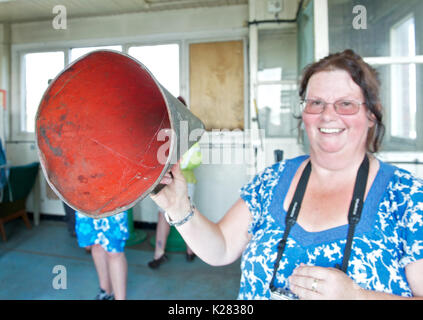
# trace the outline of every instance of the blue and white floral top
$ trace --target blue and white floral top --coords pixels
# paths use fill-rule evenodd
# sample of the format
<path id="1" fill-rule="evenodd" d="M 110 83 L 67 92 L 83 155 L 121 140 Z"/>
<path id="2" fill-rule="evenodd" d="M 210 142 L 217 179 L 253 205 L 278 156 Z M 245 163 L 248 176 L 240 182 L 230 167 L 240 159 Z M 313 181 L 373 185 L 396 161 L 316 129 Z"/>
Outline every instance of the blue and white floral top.
<path id="1" fill-rule="evenodd" d="M 407 171 L 380 161 L 380 167 L 365 201 L 360 222 L 356 228 L 347 274 L 359 285 L 366 289 L 406 296 L 413 296 L 405 275 L 405 265 L 423 258 L 423 180 L 414 177 Z M 238 299 L 270 299 L 269 287 L 277 254 L 277 245 L 283 236 L 286 212 L 283 208 L 283 203 L 292 180 L 299 166 L 309 156 L 301 156 L 274 165 L 265 169 L 262 173 L 254 177 L 250 183 L 241 188 L 241 197 L 247 204 L 253 219 L 248 231 L 253 236 L 242 255 L 241 264 L 242 272 Z M 341 263 L 347 236 L 348 224 L 318 232 L 308 232 L 296 223 L 291 230 L 275 281 L 276 286 L 289 289 L 288 278 L 300 263 L 325 267 L 334 267 Z"/>

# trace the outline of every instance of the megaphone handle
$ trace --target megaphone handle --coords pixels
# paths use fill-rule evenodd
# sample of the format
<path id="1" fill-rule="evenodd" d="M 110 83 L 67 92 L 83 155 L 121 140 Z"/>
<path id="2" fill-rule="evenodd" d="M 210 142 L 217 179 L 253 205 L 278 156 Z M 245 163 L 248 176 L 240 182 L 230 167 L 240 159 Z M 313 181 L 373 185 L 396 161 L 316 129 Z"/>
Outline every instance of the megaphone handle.
<path id="1" fill-rule="evenodd" d="M 159 184 L 155 187 L 151 193 L 154 194 L 156 194 L 160 192 L 166 185 L 167 184 L 163 184 L 161 183 Z M 173 175 L 171 171 L 170 174 L 173 180 Z"/>

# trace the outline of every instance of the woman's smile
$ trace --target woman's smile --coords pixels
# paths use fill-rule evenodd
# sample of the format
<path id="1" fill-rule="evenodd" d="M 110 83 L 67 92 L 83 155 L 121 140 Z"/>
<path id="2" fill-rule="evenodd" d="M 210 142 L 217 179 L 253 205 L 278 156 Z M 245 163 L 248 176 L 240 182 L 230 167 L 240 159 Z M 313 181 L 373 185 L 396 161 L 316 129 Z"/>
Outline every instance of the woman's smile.
<path id="1" fill-rule="evenodd" d="M 319 130 L 322 134 L 329 135 L 334 135 L 342 133 L 345 129 L 341 128 L 326 128 L 323 127 L 319 128 Z"/>

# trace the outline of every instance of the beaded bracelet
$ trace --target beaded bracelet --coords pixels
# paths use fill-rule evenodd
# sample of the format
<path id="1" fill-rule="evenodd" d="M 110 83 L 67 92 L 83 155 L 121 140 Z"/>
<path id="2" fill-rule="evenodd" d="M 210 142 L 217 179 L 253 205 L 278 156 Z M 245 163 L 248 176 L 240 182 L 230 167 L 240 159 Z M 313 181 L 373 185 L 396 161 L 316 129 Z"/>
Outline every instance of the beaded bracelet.
<path id="1" fill-rule="evenodd" d="M 189 221 L 192 217 L 193 217 L 195 208 L 194 204 L 191 203 L 190 210 L 188 214 L 185 217 L 178 221 L 172 221 L 168 215 L 166 211 L 164 212 L 165 218 L 169 225 L 177 227 L 182 225 Z"/>

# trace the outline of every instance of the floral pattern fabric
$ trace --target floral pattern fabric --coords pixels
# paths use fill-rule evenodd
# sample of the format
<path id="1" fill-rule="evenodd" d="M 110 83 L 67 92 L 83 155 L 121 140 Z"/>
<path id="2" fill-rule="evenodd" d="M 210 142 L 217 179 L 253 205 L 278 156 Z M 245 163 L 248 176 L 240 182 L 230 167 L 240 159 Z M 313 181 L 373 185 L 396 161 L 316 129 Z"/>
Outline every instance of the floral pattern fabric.
<path id="1" fill-rule="evenodd" d="M 361 220 L 356 228 L 347 273 L 357 284 L 366 289 L 406 296 L 413 296 L 405 274 L 405 267 L 410 263 L 423 259 L 423 180 L 415 177 L 405 170 L 379 161 L 380 167 L 364 203 Z M 284 199 L 295 173 L 300 165 L 309 156 L 302 156 L 275 164 L 254 177 L 250 183 L 241 188 L 241 197 L 246 203 L 252 215 L 252 220 L 248 232 L 253 236 L 243 253 L 241 261 L 241 275 L 239 299 L 270 299 L 269 287 L 277 254 L 277 245 L 282 238 L 285 227 L 286 212 L 283 208 Z M 300 263 L 324 267 L 335 267 L 341 264 L 346 241 L 348 225 L 341 226 L 318 232 L 307 232 L 298 223 L 292 227 L 280 264 L 275 281 L 275 286 L 289 289 L 288 278 Z"/>
<path id="2" fill-rule="evenodd" d="M 96 244 L 101 245 L 107 252 L 123 252 L 126 241 L 129 237 L 129 232 L 127 222 L 127 212 L 125 211 L 118 214 L 104 218 L 96 219 L 88 217 L 78 212 L 75 213 L 75 229 L 77 236 L 79 246 L 84 247 Z"/>

